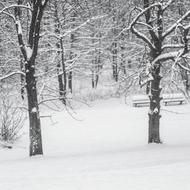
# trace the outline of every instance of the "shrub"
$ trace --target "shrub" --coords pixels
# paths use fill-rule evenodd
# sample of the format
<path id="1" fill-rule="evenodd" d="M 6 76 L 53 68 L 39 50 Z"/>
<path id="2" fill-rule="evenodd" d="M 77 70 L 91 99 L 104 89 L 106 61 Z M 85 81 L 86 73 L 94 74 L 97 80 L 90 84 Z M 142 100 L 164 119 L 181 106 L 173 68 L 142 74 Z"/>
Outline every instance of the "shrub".
<path id="1" fill-rule="evenodd" d="M 3 95 L 5 96 L 1 97 L 0 104 L 0 141 L 8 143 L 13 143 L 21 137 L 21 130 L 23 126 L 25 119 L 25 115 L 21 110 L 21 109 L 16 106 L 14 106 L 15 104 L 16 103 L 12 101 L 10 97 Z"/>

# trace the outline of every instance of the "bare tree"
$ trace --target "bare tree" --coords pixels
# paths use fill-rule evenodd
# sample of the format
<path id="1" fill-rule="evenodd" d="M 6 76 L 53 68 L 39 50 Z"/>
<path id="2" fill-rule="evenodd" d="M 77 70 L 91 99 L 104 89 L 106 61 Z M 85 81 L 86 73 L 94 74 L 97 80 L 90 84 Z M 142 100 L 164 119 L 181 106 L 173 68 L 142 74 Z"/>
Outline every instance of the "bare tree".
<path id="1" fill-rule="evenodd" d="M 35 70 L 35 63 L 37 56 L 38 52 L 38 48 L 40 36 L 40 26 L 45 8 L 49 0 L 43 0 L 45 1 L 39 0 L 29 1 L 25 5 L 23 0 L 17 0 L 17 4 L 11 3 L 8 7 L 2 3 L 3 7 L 0 14 L 5 14 L 12 18 L 15 24 L 18 40 L 19 45 L 21 52 L 23 56 L 25 69 L 24 73 L 19 71 L 19 73 L 24 75 L 26 79 L 26 87 L 28 103 L 29 122 L 30 124 L 29 128 L 30 140 L 30 157 L 39 154 L 43 154 L 42 144 L 41 129 L 39 110 L 37 95 L 36 83 Z M 31 14 L 30 26 L 29 29 L 26 41 L 23 35 L 23 28 L 21 20 L 21 9 L 25 9 L 30 10 Z M 14 9 L 14 15 L 13 12 Z M 16 73 L 11 73 L 14 74 Z"/>
<path id="2" fill-rule="evenodd" d="M 134 14 L 137 13 L 136 15 L 130 24 L 129 28 L 135 36 L 143 41 L 149 49 L 148 56 L 146 72 L 146 80 L 141 81 L 141 85 L 147 85 L 147 93 L 150 99 L 150 109 L 148 114 L 149 118 L 149 136 L 148 143 L 161 143 L 159 130 L 161 117 L 160 112 L 160 100 L 162 99 L 160 95 L 162 89 L 160 86 L 160 82 L 162 78 L 161 73 L 161 66 L 167 61 L 172 60 L 174 63 L 173 67 L 177 64 L 181 66 L 179 60 L 185 56 L 189 52 L 188 45 L 188 37 L 190 25 L 182 25 L 182 23 L 186 18 L 190 16 L 190 11 L 185 12 L 182 16 L 169 22 L 170 8 L 175 2 L 175 0 L 164 1 L 164 0 L 153 1 L 149 0 L 143 0 L 142 7 L 136 7 L 133 11 Z M 179 43 L 175 44 L 170 43 L 172 36 L 180 29 L 183 41 L 183 44 Z"/>

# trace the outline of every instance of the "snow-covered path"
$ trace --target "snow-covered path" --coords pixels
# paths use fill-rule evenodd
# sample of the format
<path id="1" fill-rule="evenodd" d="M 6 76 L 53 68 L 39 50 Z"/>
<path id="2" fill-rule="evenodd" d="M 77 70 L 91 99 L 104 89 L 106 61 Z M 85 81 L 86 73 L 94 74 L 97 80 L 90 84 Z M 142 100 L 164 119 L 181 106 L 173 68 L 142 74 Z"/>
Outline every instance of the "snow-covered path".
<path id="1" fill-rule="evenodd" d="M 190 105 L 164 107 L 162 108 L 169 110 L 162 113 L 161 128 L 161 134 L 164 144 L 158 145 L 147 145 L 147 108 L 136 108 L 128 107 L 117 100 L 110 100 L 94 107 L 77 110 L 78 115 L 76 117 L 82 121 L 73 120 L 68 114 L 62 113 L 55 114 L 53 119 L 56 123 L 52 125 L 51 121 L 47 119 L 42 119 L 43 133 L 44 157 L 39 156 L 31 158 L 28 157 L 28 142 L 26 136 L 21 140 L 26 144 L 15 147 L 13 150 L 0 149 L 0 189 L 7 190 L 87 190 L 116 190 L 114 189 L 122 190 L 126 189 L 133 190 L 167 190 L 169 189 L 176 190 L 180 189 L 185 190 L 190 190 L 190 125 L 189 127 L 190 115 L 187 110 L 190 110 Z M 167 111 L 173 111 L 186 114 L 174 114 Z"/>

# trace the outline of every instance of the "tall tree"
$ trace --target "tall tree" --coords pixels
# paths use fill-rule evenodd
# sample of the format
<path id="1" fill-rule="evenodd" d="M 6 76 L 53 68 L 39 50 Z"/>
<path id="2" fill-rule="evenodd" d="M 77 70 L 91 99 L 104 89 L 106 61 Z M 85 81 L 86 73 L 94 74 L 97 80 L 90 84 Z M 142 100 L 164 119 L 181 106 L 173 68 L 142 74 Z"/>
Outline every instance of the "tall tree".
<path id="1" fill-rule="evenodd" d="M 30 130 L 29 128 L 30 136 L 30 156 L 36 155 L 39 154 L 43 154 L 42 144 L 41 127 L 40 121 L 39 110 L 37 95 L 36 81 L 35 72 L 35 62 L 37 57 L 39 40 L 40 38 L 40 26 L 42 19 L 43 13 L 48 1 L 48 0 L 43 1 L 41 0 L 36 0 L 31 2 L 31 9 L 32 7 L 31 14 L 31 20 L 29 32 L 27 42 L 24 42 L 20 17 L 20 9 L 19 5 L 22 5 L 23 1 L 22 0 L 18 0 L 18 6 L 15 7 L 15 24 L 18 37 L 18 41 L 25 63 L 26 82 L 26 86 L 28 102 L 28 110 L 29 114 Z"/>
<path id="2" fill-rule="evenodd" d="M 27 1 L 28 3 L 22 0 L 17 0 L 17 4 L 12 3 L 7 6 L 2 3 L 3 7 L 0 13 L 7 15 L 14 21 L 18 39 L 18 43 L 24 60 L 24 64 L 25 68 L 24 72 L 19 73 L 25 75 L 26 81 L 26 87 L 28 104 L 29 122 L 30 149 L 30 156 L 38 155 L 39 154 L 43 154 L 40 119 L 39 112 L 36 83 L 35 70 L 35 64 L 38 52 L 38 48 L 40 36 L 40 27 L 44 10 L 49 0 L 41 0 Z M 27 34 L 24 38 L 23 29 L 23 23 L 21 17 L 21 9 L 30 10 L 31 14 L 30 26 Z M 11 11 L 14 10 L 14 14 L 13 11 Z"/>
<path id="3" fill-rule="evenodd" d="M 172 60 L 175 64 L 179 64 L 179 60 L 187 54 L 189 50 L 188 47 L 188 38 L 189 30 L 190 26 L 188 24 L 182 25 L 182 23 L 186 18 L 190 16 L 190 11 L 185 12 L 182 16 L 171 21 L 168 19 L 171 15 L 170 7 L 177 1 L 173 0 L 166 1 L 162 0 L 152 1 L 150 0 L 143 0 L 142 7 L 137 7 L 132 11 L 137 11 L 137 15 L 135 16 L 133 20 L 130 24 L 129 28 L 135 36 L 143 41 L 149 49 L 148 56 L 146 72 L 146 80 L 140 83 L 143 85 L 147 83 L 147 93 L 149 97 L 150 101 L 150 109 L 148 114 L 149 118 L 149 134 L 148 143 L 160 143 L 160 129 L 159 131 L 161 117 L 160 112 L 160 100 L 162 99 L 160 95 L 162 89 L 160 86 L 160 82 L 162 78 L 161 73 L 161 66 L 167 61 Z M 176 31 L 180 29 L 183 40 L 183 44 L 179 43 L 175 44 L 170 43 L 172 38 Z"/>

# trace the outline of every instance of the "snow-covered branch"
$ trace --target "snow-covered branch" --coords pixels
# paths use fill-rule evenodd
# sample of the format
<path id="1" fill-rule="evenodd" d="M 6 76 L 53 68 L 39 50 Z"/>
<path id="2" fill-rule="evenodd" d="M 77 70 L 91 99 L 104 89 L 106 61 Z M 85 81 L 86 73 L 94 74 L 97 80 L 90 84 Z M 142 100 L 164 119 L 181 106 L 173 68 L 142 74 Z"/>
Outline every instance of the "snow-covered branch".
<path id="1" fill-rule="evenodd" d="M 153 64 L 154 64 L 159 61 L 165 61 L 170 59 L 174 59 L 178 56 L 179 52 L 177 51 L 175 52 L 170 52 L 162 54 L 155 59 L 152 63 Z"/>
<path id="2" fill-rule="evenodd" d="M 154 28 L 150 25 L 146 23 L 142 22 L 137 22 L 135 23 L 143 26 L 145 26 L 149 29 L 154 30 Z"/>
<path id="3" fill-rule="evenodd" d="M 163 44 L 162 51 L 169 48 L 175 49 L 180 48 L 184 48 L 184 44 L 165 44 L 164 46 Z"/>
<path id="4" fill-rule="evenodd" d="M 18 75 L 17 74 L 25 76 L 25 73 L 21 71 L 15 71 L 13 72 L 8 74 L 1 77 L 0 76 L 0 81 L 1 81 L 10 77 L 14 75 Z"/>
<path id="5" fill-rule="evenodd" d="M 162 5 L 160 3 L 156 3 L 154 4 L 153 4 L 141 11 L 133 20 L 129 26 L 129 28 L 133 27 L 137 22 L 140 17 L 146 13 L 146 12 L 155 7 L 158 7 Z"/>
<path id="6" fill-rule="evenodd" d="M 164 38 L 174 31 L 177 26 L 185 19 L 189 16 L 190 16 L 190 11 L 187 12 L 178 20 L 168 29 L 164 32 L 163 37 Z"/>
<path id="7" fill-rule="evenodd" d="M 135 17 L 131 23 L 128 28 L 139 38 L 143 40 L 151 49 L 155 49 L 155 47 L 153 43 L 151 43 L 151 42 L 146 35 L 145 35 L 134 27 L 136 26 L 134 25 L 138 24 L 146 26 L 148 29 L 155 30 L 151 27 L 152 26 L 142 22 L 138 22 L 139 18 L 145 14 L 151 9 L 157 7 L 161 7 L 161 4 L 160 3 L 156 3 L 154 4 L 153 4 L 149 6 L 143 10 Z"/>
<path id="8" fill-rule="evenodd" d="M 170 52 L 164 53 L 160 55 L 155 59 L 153 61 L 151 64 L 153 65 L 158 62 L 161 61 L 163 62 L 164 61 L 170 60 L 171 59 L 175 61 L 176 62 L 184 55 L 184 51 L 182 48 L 181 50 L 173 52 Z"/>
<path id="9" fill-rule="evenodd" d="M 7 10 L 2 9 L 0 12 L 0 14 L 4 14 L 8 16 L 14 20 L 15 22 L 15 18 L 14 15 L 11 14 L 6 11 Z"/>
<path id="10" fill-rule="evenodd" d="M 6 6 L 2 9 L 0 10 L 0 14 L 5 14 L 12 18 L 14 20 L 15 20 L 15 16 L 14 15 L 9 13 L 8 10 L 12 8 L 19 7 L 20 8 L 24 8 L 29 10 L 32 11 L 31 7 L 25 5 L 21 5 L 13 4 L 14 5 Z"/>
<path id="11" fill-rule="evenodd" d="M 151 49 L 155 49 L 154 43 L 153 45 L 150 40 L 142 33 L 132 26 L 131 29 L 131 30 L 137 37 L 141 39 L 146 43 L 148 44 L 148 45 Z"/>

